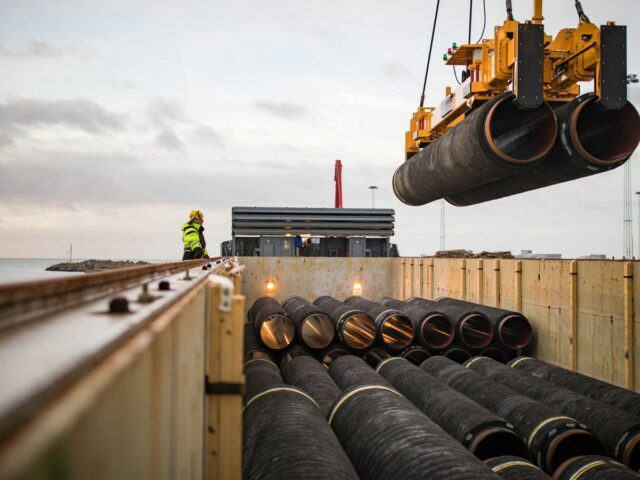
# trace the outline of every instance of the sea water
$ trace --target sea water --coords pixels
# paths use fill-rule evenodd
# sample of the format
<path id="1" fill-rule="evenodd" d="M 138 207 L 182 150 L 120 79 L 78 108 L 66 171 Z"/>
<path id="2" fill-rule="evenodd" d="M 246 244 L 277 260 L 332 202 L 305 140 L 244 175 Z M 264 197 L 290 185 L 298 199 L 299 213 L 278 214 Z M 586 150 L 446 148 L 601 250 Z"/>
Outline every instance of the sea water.
<path id="1" fill-rule="evenodd" d="M 68 261 L 68 259 L 39 259 L 0 258 L 0 284 L 38 280 L 43 280 L 72 275 L 82 275 L 82 273 L 74 272 L 52 272 L 44 270 L 49 266 L 63 262 Z"/>

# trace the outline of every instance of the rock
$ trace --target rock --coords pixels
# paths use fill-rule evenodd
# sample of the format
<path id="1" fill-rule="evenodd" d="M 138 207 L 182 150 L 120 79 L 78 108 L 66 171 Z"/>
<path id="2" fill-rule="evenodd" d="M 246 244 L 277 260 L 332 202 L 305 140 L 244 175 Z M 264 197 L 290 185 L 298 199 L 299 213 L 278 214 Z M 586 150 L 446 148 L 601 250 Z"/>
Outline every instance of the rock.
<path id="1" fill-rule="evenodd" d="M 78 272 L 83 272 L 87 273 L 113 269 L 124 268 L 149 264 L 149 262 L 139 261 L 138 262 L 128 261 L 98 260 L 91 259 L 80 262 L 61 263 L 47 267 L 46 271 Z"/>

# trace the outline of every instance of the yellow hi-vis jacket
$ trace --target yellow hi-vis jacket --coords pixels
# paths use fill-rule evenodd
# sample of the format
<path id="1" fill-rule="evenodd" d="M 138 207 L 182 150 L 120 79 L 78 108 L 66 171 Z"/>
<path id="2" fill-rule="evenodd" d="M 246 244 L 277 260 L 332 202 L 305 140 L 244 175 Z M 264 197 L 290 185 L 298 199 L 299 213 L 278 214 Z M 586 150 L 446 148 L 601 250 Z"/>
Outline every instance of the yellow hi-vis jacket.
<path id="1" fill-rule="evenodd" d="M 203 233 L 204 228 L 201 224 L 188 222 L 182 226 L 184 249 L 187 252 L 193 252 L 197 249 L 200 249 L 204 255 L 207 255 L 206 248 L 206 244 Z"/>

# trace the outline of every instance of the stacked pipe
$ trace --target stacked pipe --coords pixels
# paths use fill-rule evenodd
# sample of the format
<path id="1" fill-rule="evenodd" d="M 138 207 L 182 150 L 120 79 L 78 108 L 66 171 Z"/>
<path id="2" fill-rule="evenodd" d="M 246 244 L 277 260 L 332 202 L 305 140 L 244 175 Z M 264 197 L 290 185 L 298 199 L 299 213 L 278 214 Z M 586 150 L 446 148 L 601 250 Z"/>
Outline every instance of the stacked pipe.
<path id="1" fill-rule="evenodd" d="M 353 466 L 317 404 L 310 396 L 301 389 L 284 384 L 277 366 L 269 361 L 256 359 L 245 363 L 246 388 L 245 403 L 243 414 L 243 479 L 297 479 L 324 478 L 354 480 L 359 478 Z"/>
<path id="2" fill-rule="evenodd" d="M 524 171 L 513 170 L 513 175 L 479 186 L 469 183 L 465 191 L 451 192 L 446 196 L 447 201 L 458 206 L 472 205 L 568 181 L 611 170 L 620 166 L 630 157 L 640 141 L 640 117 L 634 106 L 629 101 L 620 110 L 605 110 L 600 108 L 593 93 L 588 93 L 577 98 L 555 110 L 558 126 L 558 134 L 551 152 L 543 161 Z"/>
<path id="3" fill-rule="evenodd" d="M 299 341 L 309 348 L 319 350 L 327 347 L 333 340 L 335 333 L 334 326 L 331 319 L 323 310 L 299 296 L 291 296 L 283 301 L 283 306 L 287 314 L 295 324 Z"/>
<path id="4" fill-rule="evenodd" d="M 381 362 L 376 371 L 425 414 L 479 458 L 486 459 L 503 455 L 513 455 L 528 458 L 527 447 L 508 421 L 501 418 L 406 360 L 398 357 L 392 357 Z"/>
<path id="5" fill-rule="evenodd" d="M 519 435 L 526 439 L 531 457 L 540 468 L 547 472 L 551 473 L 566 460 L 578 455 L 597 454 L 605 454 L 601 444 L 591 433 L 585 425 L 572 418 L 563 415 L 557 410 L 520 394 L 513 390 L 470 369 L 464 367 L 443 356 L 432 356 L 419 367 L 512 424 Z"/>
<path id="6" fill-rule="evenodd" d="M 276 300 L 271 297 L 262 297 L 255 301 L 247 313 L 248 322 L 254 325 L 257 336 L 264 345 L 273 350 L 281 350 L 287 347 L 293 342 L 295 333 L 295 328 L 293 323 L 283 308 Z"/>
<path id="7" fill-rule="evenodd" d="M 329 422 L 361 477 L 373 480 L 387 480 L 391 478 L 446 480 L 454 478 L 460 480 L 479 480 L 499 478 L 487 467 L 394 389 L 359 358 L 343 356 L 331 363 L 330 374 L 343 391 L 329 415 Z"/>
<path id="8" fill-rule="evenodd" d="M 492 458 L 485 460 L 484 463 L 491 468 L 491 470 L 505 480 L 551 480 L 549 476 L 533 464 L 517 456 L 506 455 Z"/>
<path id="9" fill-rule="evenodd" d="M 520 357 L 509 362 L 509 366 L 525 372 L 537 378 L 541 378 L 596 400 L 599 400 L 635 416 L 640 416 L 640 394 L 593 378 L 579 373 L 570 371 L 530 357 Z"/>
<path id="10" fill-rule="evenodd" d="M 607 448 L 609 455 L 634 470 L 638 470 L 640 466 L 640 417 L 630 414 L 604 403 L 579 394 L 573 391 L 532 376 L 522 371 L 506 366 L 486 357 L 475 357 L 464 364 L 469 368 L 487 377 L 499 382 L 520 393 L 556 409 L 563 414 L 570 416 L 589 426 L 593 433 L 603 444 Z"/>
<path id="11" fill-rule="evenodd" d="M 272 360 L 273 358 L 270 352 L 264 348 L 258 340 L 255 329 L 255 325 L 252 323 L 244 323 L 244 360 L 247 361 L 256 358 L 268 359 Z"/>
<path id="12" fill-rule="evenodd" d="M 569 460 L 558 469 L 554 476 L 554 480 L 640 480 L 640 474 L 634 472 L 623 465 L 607 457 L 590 455 L 574 458 Z"/>
<path id="13" fill-rule="evenodd" d="M 415 330 L 411 319 L 406 315 L 399 311 L 374 302 L 359 296 L 353 296 L 345 299 L 345 304 L 363 311 L 367 313 L 375 322 L 377 328 L 378 338 L 381 344 L 386 347 L 395 350 L 401 350 L 409 345 L 413 341 Z"/>
<path id="14" fill-rule="evenodd" d="M 409 205 L 423 205 L 445 197 L 449 199 L 467 190 L 499 180 L 530 168 L 544 158 L 551 150 L 555 142 L 557 126 L 554 113 L 546 103 L 535 109 L 518 110 L 513 102 L 514 96 L 509 91 L 493 98 L 467 115 L 464 121 L 447 131 L 444 135 L 402 164 L 393 175 L 393 189 L 399 199 Z"/>
<path id="15" fill-rule="evenodd" d="M 330 317 L 334 324 L 339 340 L 345 345 L 355 350 L 363 350 L 368 348 L 374 343 L 376 335 L 376 326 L 372 318 L 363 311 L 346 305 L 333 297 L 327 296 L 320 296 L 312 303 L 323 310 Z"/>

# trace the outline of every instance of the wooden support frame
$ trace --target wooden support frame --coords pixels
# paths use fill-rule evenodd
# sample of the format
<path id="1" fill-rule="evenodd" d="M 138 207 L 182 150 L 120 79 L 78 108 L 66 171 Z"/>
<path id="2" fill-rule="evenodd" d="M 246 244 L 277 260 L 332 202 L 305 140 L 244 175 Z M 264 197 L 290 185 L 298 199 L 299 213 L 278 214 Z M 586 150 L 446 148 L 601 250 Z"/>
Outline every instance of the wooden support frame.
<path id="1" fill-rule="evenodd" d="M 633 390 L 635 385 L 634 378 L 634 313 L 633 290 L 634 281 L 633 266 L 633 262 L 625 262 L 623 274 L 624 280 L 624 291 L 623 295 L 624 301 L 624 375 L 626 388 Z"/>
<path id="2" fill-rule="evenodd" d="M 415 260 L 416 259 L 412 258 L 409 260 L 409 264 L 408 293 L 408 297 L 410 297 L 414 296 L 414 289 L 415 267 Z"/>
<path id="3" fill-rule="evenodd" d="M 501 264 L 499 259 L 494 260 L 494 277 L 493 282 L 494 288 L 493 286 L 494 292 L 494 306 L 498 308 L 500 307 L 501 297 L 501 275 L 500 268 Z"/>
<path id="4" fill-rule="evenodd" d="M 515 306 L 516 311 L 522 312 L 522 261 L 516 261 L 515 264 Z"/>
<path id="5" fill-rule="evenodd" d="M 467 275 L 466 268 L 466 259 L 462 259 L 461 261 L 460 282 L 460 292 L 461 292 L 460 296 L 461 300 L 467 300 L 467 290 L 466 279 Z"/>
<path id="6" fill-rule="evenodd" d="M 435 275 L 434 258 L 429 258 L 427 266 L 428 266 L 427 275 L 427 298 L 430 300 L 434 300 L 435 280 Z"/>
<path id="7" fill-rule="evenodd" d="M 569 310 L 570 332 L 570 344 L 569 369 L 573 371 L 577 371 L 578 341 L 577 334 L 578 336 L 578 264 L 575 260 L 570 262 L 569 267 L 569 283 L 570 293 Z"/>
<path id="8" fill-rule="evenodd" d="M 477 303 L 484 304 L 484 281 L 483 260 L 479 258 L 477 266 L 477 293 L 478 297 L 477 299 Z"/>
<path id="9" fill-rule="evenodd" d="M 425 291 L 425 287 L 424 262 L 423 258 L 420 258 L 418 262 L 419 272 L 419 296 L 424 299 Z"/>

